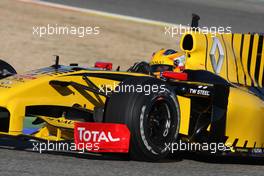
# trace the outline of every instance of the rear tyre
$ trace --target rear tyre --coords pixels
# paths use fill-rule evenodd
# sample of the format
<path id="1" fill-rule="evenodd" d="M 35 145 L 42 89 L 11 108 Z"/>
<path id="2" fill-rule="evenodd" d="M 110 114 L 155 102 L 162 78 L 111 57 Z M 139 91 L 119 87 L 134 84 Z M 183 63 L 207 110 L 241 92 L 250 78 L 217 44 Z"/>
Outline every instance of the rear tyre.
<path id="1" fill-rule="evenodd" d="M 15 69 L 9 64 L 6 62 L 2 60 L 0 60 L 0 79 L 2 79 L 9 76 L 13 75 L 17 73 Z"/>
<path id="2" fill-rule="evenodd" d="M 129 79 L 122 82 L 118 88 L 127 86 L 141 87 L 145 89 L 145 91 L 139 92 L 140 91 L 126 92 L 117 92 L 113 93 L 107 102 L 107 105 L 105 113 L 105 122 L 126 124 L 131 132 L 130 151 L 129 156 L 130 154 L 131 159 L 145 161 L 156 161 L 166 157 L 170 153 L 168 146 L 178 138 L 180 120 L 179 105 L 176 96 L 170 86 L 160 80 L 149 77 L 139 77 L 137 78 Z M 151 87 L 153 91 L 146 91 L 146 87 Z M 158 89 L 154 91 L 154 87 L 158 87 Z"/>

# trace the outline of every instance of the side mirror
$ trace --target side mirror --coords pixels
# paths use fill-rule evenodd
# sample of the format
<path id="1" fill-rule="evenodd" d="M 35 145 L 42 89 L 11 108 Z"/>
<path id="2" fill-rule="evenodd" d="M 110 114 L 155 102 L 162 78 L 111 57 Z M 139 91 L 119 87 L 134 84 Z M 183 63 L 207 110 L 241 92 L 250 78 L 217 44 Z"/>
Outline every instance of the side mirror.
<path id="1" fill-rule="evenodd" d="M 6 77 L 11 76 L 15 74 L 17 74 L 16 70 L 9 64 L 6 62 L 2 60 L 0 60 L 0 79 L 2 79 Z"/>

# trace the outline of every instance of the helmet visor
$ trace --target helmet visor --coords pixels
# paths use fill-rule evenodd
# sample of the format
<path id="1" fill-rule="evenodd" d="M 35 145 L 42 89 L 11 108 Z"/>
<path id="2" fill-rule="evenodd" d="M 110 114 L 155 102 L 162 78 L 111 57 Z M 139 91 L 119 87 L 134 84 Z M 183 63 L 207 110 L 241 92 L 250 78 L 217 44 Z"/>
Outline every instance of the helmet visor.
<path id="1" fill-rule="evenodd" d="M 167 65 L 152 65 L 151 68 L 151 72 L 160 72 L 169 71 L 173 71 L 173 66 Z"/>

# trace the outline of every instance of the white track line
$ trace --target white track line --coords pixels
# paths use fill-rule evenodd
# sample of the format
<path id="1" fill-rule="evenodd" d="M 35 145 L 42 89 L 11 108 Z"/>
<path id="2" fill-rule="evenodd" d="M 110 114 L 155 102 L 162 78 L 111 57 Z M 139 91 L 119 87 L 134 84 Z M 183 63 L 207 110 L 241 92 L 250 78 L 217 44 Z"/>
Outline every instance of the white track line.
<path id="1" fill-rule="evenodd" d="M 71 6 L 54 3 L 41 1 L 42 0 L 17 0 L 23 2 L 24 2 L 41 5 L 58 8 L 61 9 L 75 11 L 92 14 L 105 17 L 119 19 L 136 22 L 148 24 L 162 26 L 179 26 L 178 24 L 168 23 L 160 21 L 152 20 L 141 18 L 129 16 L 112 13 L 106 12 L 90 9 L 74 7 Z"/>

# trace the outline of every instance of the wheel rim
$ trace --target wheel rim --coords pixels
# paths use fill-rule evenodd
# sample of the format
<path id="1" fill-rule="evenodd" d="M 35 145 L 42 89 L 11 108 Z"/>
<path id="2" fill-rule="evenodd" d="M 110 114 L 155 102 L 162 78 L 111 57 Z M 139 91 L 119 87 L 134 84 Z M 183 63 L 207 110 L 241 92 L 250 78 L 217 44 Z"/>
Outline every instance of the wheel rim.
<path id="1" fill-rule="evenodd" d="M 160 97 L 153 101 L 153 102 L 148 113 L 146 120 L 146 129 L 145 133 L 150 145 L 157 149 L 154 151 L 162 152 L 165 146 L 165 144 L 171 142 L 172 135 L 172 128 L 175 128 L 175 117 L 173 113 L 171 102 L 161 97 Z"/>

